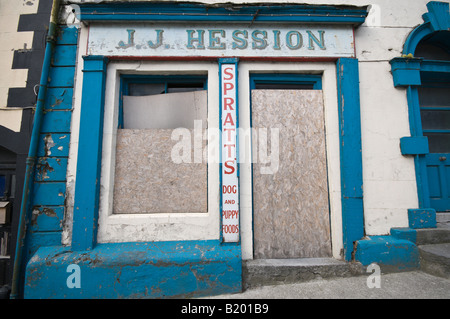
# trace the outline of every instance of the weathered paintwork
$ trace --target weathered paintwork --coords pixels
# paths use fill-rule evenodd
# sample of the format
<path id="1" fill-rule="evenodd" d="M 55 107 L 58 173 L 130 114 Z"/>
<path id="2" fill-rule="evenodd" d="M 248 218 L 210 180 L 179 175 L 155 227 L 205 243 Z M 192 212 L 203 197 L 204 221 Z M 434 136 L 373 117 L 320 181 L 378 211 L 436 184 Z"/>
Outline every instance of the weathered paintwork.
<path id="1" fill-rule="evenodd" d="M 408 212 L 409 227 L 414 229 L 425 228 L 436 228 L 436 212 L 434 209 L 430 208 L 428 209 L 409 209 Z"/>
<path id="2" fill-rule="evenodd" d="M 361 239 L 364 235 L 364 224 L 363 219 L 364 215 L 363 204 L 362 150 L 361 139 L 360 104 L 358 59 L 342 58 L 337 60 L 337 74 L 340 141 L 341 179 L 341 192 L 344 253 L 345 260 L 350 260 L 354 241 Z"/>
<path id="3" fill-rule="evenodd" d="M 78 250 L 92 249 L 97 240 L 98 207 L 99 199 L 101 160 L 102 148 L 104 103 L 105 89 L 105 82 L 107 59 L 102 56 L 85 56 L 84 61 L 83 91 L 82 98 L 80 128 L 77 163 L 77 180 L 75 194 L 72 247 Z"/>
<path id="4" fill-rule="evenodd" d="M 68 247 L 57 246 L 40 248 L 27 265 L 25 285 L 25 298 L 83 298 L 87 299 L 96 298 L 159 298 L 188 297 L 226 293 L 240 292 L 242 271 L 240 246 L 232 244 L 224 245 L 217 241 L 186 241 L 184 242 L 125 243 L 99 244 L 92 250 L 75 252 Z M 77 264 L 80 268 L 80 288 L 68 288 L 67 280 L 71 273 L 67 270 L 70 264 Z"/>
<path id="5" fill-rule="evenodd" d="M 419 266 L 419 254 L 417 246 L 409 240 L 399 239 L 392 236 L 370 236 L 369 238 L 357 241 L 356 244 L 355 259 L 366 266 L 374 262 L 383 266 L 401 270 L 417 269 Z"/>
<path id="6" fill-rule="evenodd" d="M 95 24 L 90 27 L 89 34 L 88 54 L 93 55 L 118 56 L 148 56 L 183 57 L 188 56 L 217 57 L 251 57 L 263 55 L 267 57 L 354 57 L 354 47 L 353 28 L 349 26 L 325 26 L 285 25 L 265 26 L 231 25 L 227 24 L 221 25 L 216 24 L 210 25 L 184 25 L 180 26 L 176 25 L 110 24 Z"/>

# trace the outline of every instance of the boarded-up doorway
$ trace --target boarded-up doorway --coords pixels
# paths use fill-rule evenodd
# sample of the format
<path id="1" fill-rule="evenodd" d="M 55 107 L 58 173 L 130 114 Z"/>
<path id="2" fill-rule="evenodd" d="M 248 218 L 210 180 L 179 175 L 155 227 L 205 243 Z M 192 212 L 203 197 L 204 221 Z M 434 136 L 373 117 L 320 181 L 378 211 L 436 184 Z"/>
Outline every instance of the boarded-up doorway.
<path id="1" fill-rule="evenodd" d="M 253 190 L 254 258 L 266 259 L 279 258 L 330 257 L 331 253 L 329 210 L 323 98 L 321 90 L 258 90 L 252 90 L 252 126 L 254 130 L 253 147 Z M 267 147 L 268 159 L 272 153 L 278 151 L 278 164 L 262 163 L 254 150 L 260 151 L 262 147 Z M 276 135 L 271 133 L 278 133 L 278 150 L 276 143 Z M 267 145 L 265 145 L 264 135 L 267 135 Z M 272 166 L 271 170 L 266 168 Z"/>

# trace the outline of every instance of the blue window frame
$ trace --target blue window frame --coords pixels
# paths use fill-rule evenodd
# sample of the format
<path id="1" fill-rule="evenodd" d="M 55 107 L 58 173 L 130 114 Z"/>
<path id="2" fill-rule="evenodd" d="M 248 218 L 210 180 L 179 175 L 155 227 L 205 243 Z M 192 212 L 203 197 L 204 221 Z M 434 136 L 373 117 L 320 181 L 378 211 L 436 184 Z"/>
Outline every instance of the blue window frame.
<path id="1" fill-rule="evenodd" d="M 121 75 L 121 91 L 119 105 L 119 114 L 118 129 L 123 128 L 123 96 L 130 95 L 138 96 L 141 95 L 165 94 L 185 91 L 202 90 L 207 90 L 207 76 L 198 75 Z"/>
<path id="2" fill-rule="evenodd" d="M 279 86 L 285 89 L 307 89 L 322 90 L 322 75 L 302 74 L 291 74 L 287 73 L 279 74 L 270 74 L 250 74 L 250 89 L 275 89 Z"/>
<path id="3" fill-rule="evenodd" d="M 6 187 L 6 176 L 4 175 L 0 175 L 0 198 L 3 198 L 5 193 Z"/>

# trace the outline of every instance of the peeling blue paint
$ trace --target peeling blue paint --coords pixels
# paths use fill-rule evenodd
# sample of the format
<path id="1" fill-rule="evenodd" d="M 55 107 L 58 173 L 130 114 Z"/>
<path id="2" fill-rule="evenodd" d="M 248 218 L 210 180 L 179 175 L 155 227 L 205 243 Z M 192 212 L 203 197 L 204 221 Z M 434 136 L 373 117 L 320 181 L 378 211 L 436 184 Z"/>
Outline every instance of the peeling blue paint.
<path id="1" fill-rule="evenodd" d="M 40 136 L 37 156 L 42 157 L 68 157 L 69 151 L 70 134 L 62 133 L 41 133 Z"/>
<path id="2" fill-rule="evenodd" d="M 62 224 L 64 216 L 64 206 L 46 206 L 34 207 L 31 218 L 31 231 L 34 232 L 62 231 Z"/>
<path id="3" fill-rule="evenodd" d="M 52 110 L 72 110 L 73 88 L 48 88 L 46 100 L 45 105 L 45 111 Z"/>
<path id="4" fill-rule="evenodd" d="M 419 268 L 419 254 L 417 246 L 412 242 L 408 240 L 396 238 L 392 236 L 370 236 L 369 238 L 357 241 L 356 243 L 355 260 L 359 261 L 365 266 L 374 263 L 381 265 L 393 267 L 399 270 L 410 270 Z"/>
<path id="5" fill-rule="evenodd" d="M 425 228 L 435 228 L 436 226 L 436 212 L 435 210 L 430 208 L 431 209 L 408 209 L 408 215 L 409 227 L 414 229 Z"/>
<path id="6" fill-rule="evenodd" d="M 42 119 L 42 127 L 39 136 L 35 171 L 33 185 L 29 191 L 31 206 L 27 212 L 27 236 L 25 242 L 23 262 L 21 268 L 23 273 L 29 259 L 40 247 L 61 245 L 62 222 L 64 217 L 66 197 L 66 185 L 67 163 L 69 154 L 71 117 L 72 113 L 73 83 L 75 75 L 75 54 L 77 47 L 77 41 L 78 33 L 76 28 L 59 27 L 56 46 L 54 51 L 55 55 L 52 61 L 53 66 L 48 76 L 49 80 L 47 92 L 44 103 L 44 111 Z M 20 280 L 20 295 L 23 295 L 23 276 Z"/>
<path id="7" fill-rule="evenodd" d="M 42 182 L 61 182 L 66 181 L 66 174 L 68 162 L 68 158 L 40 157 L 37 162 L 36 167 L 35 177 L 35 181 Z"/>
<path id="8" fill-rule="evenodd" d="M 241 292 L 242 288 L 241 279 L 242 275 L 241 250 L 240 245 L 222 245 L 218 240 L 205 241 L 126 243 L 98 244 L 92 251 L 71 251 L 69 247 L 56 246 L 52 247 L 41 247 L 27 265 L 25 285 L 25 298 L 161 298 L 188 297 Z M 68 276 L 67 267 L 71 264 L 77 264 L 80 268 L 81 288 L 69 288 L 66 283 Z"/>

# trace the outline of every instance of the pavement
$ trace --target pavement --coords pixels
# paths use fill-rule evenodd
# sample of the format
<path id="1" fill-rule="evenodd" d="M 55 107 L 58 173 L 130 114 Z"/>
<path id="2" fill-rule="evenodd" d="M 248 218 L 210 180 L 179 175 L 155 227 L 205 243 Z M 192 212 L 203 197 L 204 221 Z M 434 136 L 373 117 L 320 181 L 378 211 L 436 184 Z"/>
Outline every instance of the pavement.
<path id="1" fill-rule="evenodd" d="M 411 271 L 407 272 L 381 274 L 378 278 L 375 278 L 375 273 L 370 272 L 365 275 L 344 278 L 324 279 L 317 279 L 307 282 L 267 286 L 251 288 L 241 293 L 235 294 L 227 294 L 202 298 L 205 299 L 450 299 L 450 279 L 437 277 L 421 271 Z"/>

